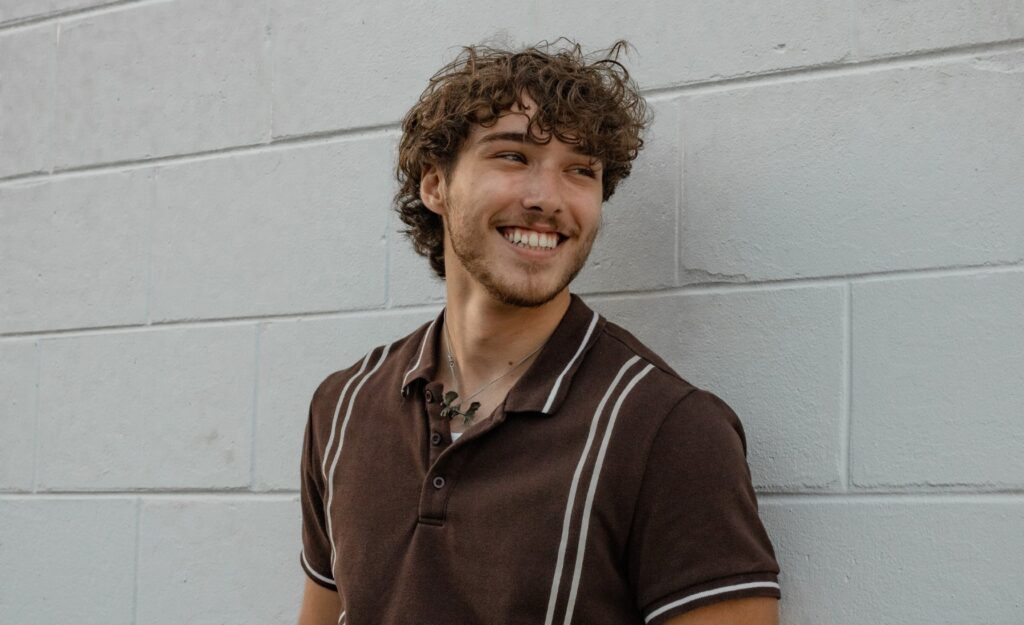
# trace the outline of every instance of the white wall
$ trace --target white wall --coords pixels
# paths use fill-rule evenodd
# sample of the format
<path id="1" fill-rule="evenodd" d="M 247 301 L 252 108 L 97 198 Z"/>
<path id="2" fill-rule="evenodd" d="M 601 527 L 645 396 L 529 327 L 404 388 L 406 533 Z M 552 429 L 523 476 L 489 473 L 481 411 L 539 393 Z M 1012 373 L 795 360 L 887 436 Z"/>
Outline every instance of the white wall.
<path id="1" fill-rule="evenodd" d="M 576 290 L 661 352 L 688 380 L 719 393 L 738 411 L 748 431 L 752 472 L 783 569 L 783 622 L 789 625 L 961 624 L 1019 625 L 1024 608 L 1024 185 L 1024 0 L 927 0 L 612 2 L 445 2 L 0 0 L 0 624 L 293 623 L 303 578 L 298 565 L 298 450 L 310 393 L 326 373 L 346 366 L 370 347 L 407 331 L 435 312 L 443 291 L 399 234 L 389 210 L 397 123 L 432 73 L 464 44 L 496 36 L 518 44 L 566 34 L 593 48 L 625 36 L 639 51 L 629 62 L 658 116 L 634 175 L 606 207 L 606 228 Z"/>

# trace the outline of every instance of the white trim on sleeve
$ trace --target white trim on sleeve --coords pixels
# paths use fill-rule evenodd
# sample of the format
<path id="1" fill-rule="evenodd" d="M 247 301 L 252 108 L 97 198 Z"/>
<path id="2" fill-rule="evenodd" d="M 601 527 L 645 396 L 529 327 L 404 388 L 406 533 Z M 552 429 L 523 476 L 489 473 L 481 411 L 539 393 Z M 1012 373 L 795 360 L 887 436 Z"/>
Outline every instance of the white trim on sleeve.
<path id="1" fill-rule="evenodd" d="M 305 567 L 306 571 L 317 579 L 326 583 L 328 583 L 336 587 L 336 581 L 317 572 L 310 564 L 303 550 L 301 554 L 302 561 Z"/>
<path id="2" fill-rule="evenodd" d="M 751 582 L 731 585 L 695 593 L 680 599 L 673 601 L 654 610 L 645 617 L 645 623 L 650 623 L 651 620 L 669 610 L 703 598 L 729 592 L 754 588 L 770 588 L 779 589 L 779 584 L 775 582 L 760 581 L 762 582 Z"/>

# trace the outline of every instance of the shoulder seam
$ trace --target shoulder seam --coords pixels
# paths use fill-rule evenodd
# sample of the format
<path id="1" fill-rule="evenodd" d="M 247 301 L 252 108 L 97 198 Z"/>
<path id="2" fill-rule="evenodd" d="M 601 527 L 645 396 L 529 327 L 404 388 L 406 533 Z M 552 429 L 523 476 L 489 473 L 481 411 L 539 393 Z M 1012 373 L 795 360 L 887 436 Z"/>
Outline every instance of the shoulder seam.
<path id="1" fill-rule="evenodd" d="M 314 392 L 313 397 L 316 398 L 324 392 L 323 389 L 331 379 L 351 369 L 355 368 L 364 360 L 375 352 L 383 347 L 385 345 L 377 345 L 363 354 L 347 367 L 333 371 L 325 376 Z"/>
<path id="2" fill-rule="evenodd" d="M 600 331 L 608 337 L 623 346 L 626 350 L 640 358 L 644 362 L 653 366 L 662 372 L 676 379 L 684 382 L 693 386 L 695 386 L 686 381 L 677 373 L 671 369 L 666 369 L 657 363 L 652 361 L 636 350 L 621 339 L 608 331 L 608 324 L 604 323 Z"/>

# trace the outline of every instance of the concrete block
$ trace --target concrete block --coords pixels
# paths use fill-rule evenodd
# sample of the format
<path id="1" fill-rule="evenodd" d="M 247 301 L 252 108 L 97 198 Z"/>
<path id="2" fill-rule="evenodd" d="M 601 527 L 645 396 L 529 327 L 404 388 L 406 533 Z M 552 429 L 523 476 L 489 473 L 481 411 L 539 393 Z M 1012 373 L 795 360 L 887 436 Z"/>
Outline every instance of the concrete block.
<path id="1" fill-rule="evenodd" d="M 28 19 L 44 17 L 76 9 L 86 8 L 92 6 L 109 3 L 102 0 L 3 0 L 0 4 L 0 24 L 20 22 Z"/>
<path id="2" fill-rule="evenodd" d="M 573 290 L 582 293 L 617 291 L 637 291 L 675 286 L 676 280 L 676 239 L 681 164 L 678 131 L 677 100 L 655 100 L 650 102 L 655 118 L 646 138 L 647 142 L 636 161 L 631 176 L 621 183 L 615 194 L 603 207 L 602 229 L 585 267 L 574 283 Z"/>
<path id="3" fill-rule="evenodd" d="M 405 226 L 396 213 L 393 209 L 389 214 L 388 233 L 388 306 L 407 306 L 420 304 L 443 303 L 446 296 L 444 280 L 438 277 L 430 267 L 428 259 L 415 252 L 411 241 L 403 232 Z"/>
<path id="4" fill-rule="evenodd" d="M 1019 592 L 1024 585 L 1024 543 L 1019 539 L 1024 506 L 1018 498 L 1007 500 L 970 499 L 964 500 L 867 498 L 826 502 L 816 498 L 795 499 L 787 497 L 779 501 L 761 501 L 761 512 L 780 561 L 782 595 L 780 622 L 790 625 L 862 625 L 866 623 L 897 623 L 909 625 L 979 623 L 990 625 L 1018 625 L 1024 605 Z"/>
<path id="5" fill-rule="evenodd" d="M 73 623 L 83 625 L 132 625 L 136 538 L 136 503 L 131 499 L 96 497 L 86 498 L 0 497 L 0 594 L 0 622 L 13 625 L 52 625 L 56 623 Z"/>
<path id="6" fill-rule="evenodd" d="M 80 177 L 65 177 L 49 182 L 37 182 L 0 187 L 0 332 L 16 332 L 143 323 L 146 319 L 146 282 L 150 206 L 152 202 L 152 181 L 150 172 L 138 170 Z"/>
<path id="7" fill-rule="evenodd" d="M 158 320 L 243 316 L 325 311 L 383 306 L 386 298 L 386 228 L 393 155 L 386 140 L 375 137 L 205 159 L 160 168 L 157 177 L 157 213 L 154 219 L 152 318 Z"/>
<path id="8" fill-rule="evenodd" d="M 539 3 L 538 22 L 547 38 L 565 35 L 591 46 L 606 46 L 622 37 L 636 47 L 636 54 L 627 59 L 627 66 L 643 87 L 654 88 L 769 72 L 842 61 L 850 52 L 853 44 L 850 9 L 846 3 L 823 3 L 810 0 L 786 0 L 782 2 L 745 2 L 741 0 L 702 0 L 673 3 L 651 2 L 626 6 L 614 0 L 569 0 L 555 3 Z"/>
<path id="9" fill-rule="evenodd" d="M 51 160 L 51 130 L 53 115 L 53 97 L 56 63 L 57 25 L 47 24 L 42 26 L 0 34 L 0 102 L 2 106 L 0 117 L 0 178 L 17 174 L 48 170 Z"/>
<path id="10" fill-rule="evenodd" d="M 141 159 L 264 142 L 269 139 L 270 113 L 267 33 L 268 0 L 241 3 L 230 0 L 181 0 L 136 5 L 62 22 L 58 54 L 56 158 L 58 167 Z"/>
<path id="11" fill-rule="evenodd" d="M 0 491 L 21 490 L 31 490 L 33 479 L 38 359 L 35 340 L 5 340 L 0 343 Z"/>
<path id="12" fill-rule="evenodd" d="M 1024 53 L 1015 53 L 911 67 L 886 67 L 874 71 L 691 94 L 682 102 L 684 170 L 680 249 L 682 282 L 750 281 L 1017 261 L 1024 259 L 1024 212 L 1019 209 L 1024 192 L 1024 151 L 1019 149 L 1024 136 L 1024 72 Z"/>
<path id="13" fill-rule="evenodd" d="M 443 3 L 382 3 L 342 4 L 325 0 L 277 0 L 272 9 L 274 96 L 274 137 L 280 137 L 333 129 L 366 126 L 397 122 L 417 99 L 431 75 L 458 52 L 459 46 L 487 39 L 536 39 L 538 30 L 533 24 L 533 7 L 521 7 L 515 11 L 495 11 L 468 0 L 459 0 Z"/>
<path id="14" fill-rule="evenodd" d="M 202 499 L 144 499 L 141 513 L 138 585 L 138 622 L 153 625 L 175 625 L 183 623 L 254 623 L 282 625 L 295 623 L 305 577 L 298 565 L 300 546 L 300 509 L 297 497 L 265 499 L 231 497 Z"/>
<path id="15" fill-rule="evenodd" d="M 396 216 L 392 216 L 388 234 L 389 239 L 388 278 L 388 297 L 390 306 L 410 306 L 408 305 L 443 303 L 446 297 L 445 282 L 434 273 L 427 258 L 419 255 L 414 251 L 410 240 L 398 230 L 403 226 Z"/>
<path id="16" fill-rule="evenodd" d="M 841 287 L 815 287 L 761 290 L 726 293 L 697 293 L 680 295 L 603 298 L 593 302 L 594 308 L 631 332 L 656 353 L 663 357 L 683 378 L 722 397 L 739 415 L 747 436 L 749 461 L 755 486 L 762 490 L 819 490 L 836 488 L 840 482 L 839 443 L 843 420 L 843 319 L 845 306 Z"/>
<path id="17" fill-rule="evenodd" d="M 432 319 L 440 310 L 428 311 L 390 311 L 316 320 L 290 320 L 260 324 L 259 378 L 254 453 L 254 480 L 256 489 L 298 489 L 299 465 L 302 437 L 313 392 L 323 379 L 332 372 L 350 367 L 376 346 L 394 341 Z"/>
<path id="18" fill-rule="evenodd" d="M 255 326 L 234 326 L 171 328 L 40 340 L 41 356 L 38 447 L 38 485 L 40 489 L 73 490 L 156 488 L 230 488 L 250 485 L 251 430 L 255 373 Z"/>
<path id="19" fill-rule="evenodd" d="M 274 135 L 279 137 L 333 129 L 397 122 L 416 100 L 431 75 L 456 55 L 461 45 L 483 42 L 520 46 L 567 35 L 579 40 L 589 50 L 607 46 L 620 37 L 628 38 L 640 54 L 626 62 L 645 88 L 838 61 L 851 50 L 850 16 L 845 5 L 836 8 L 805 0 L 791 0 L 782 4 L 751 4 L 738 0 L 631 7 L 627 12 L 621 3 L 610 1 L 529 4 L 509 13 L 507 7 L 460 1 L 411 7 L 407 4 L 385 3 L 367 4 L 356 8 L 326 1 L 278 0 L 273 10 Z M 384 28 L 389 37 L 379 36 Z"/>
<path id="20" fill-rule="evenodd" d="M 1024 0 L 904 0 L 900 2 L 881 0 L 856 0 L 856 20 L 859 57 L 889 56 L 941 48 L 975 45 L 1024 37 Z"/>
<path id="21" fill-rule="evenodd" d="M 853 483 L 861 487 L 882 488 L 901 486 L 966 486 L 990 488 L 1024 488 L 1024 355 L 1021 313 L 1024 308 L 1024 272 L 1002 272 L 942 277 L 859 282 L 853 286 L 853 404 L 850 451 Z"/>

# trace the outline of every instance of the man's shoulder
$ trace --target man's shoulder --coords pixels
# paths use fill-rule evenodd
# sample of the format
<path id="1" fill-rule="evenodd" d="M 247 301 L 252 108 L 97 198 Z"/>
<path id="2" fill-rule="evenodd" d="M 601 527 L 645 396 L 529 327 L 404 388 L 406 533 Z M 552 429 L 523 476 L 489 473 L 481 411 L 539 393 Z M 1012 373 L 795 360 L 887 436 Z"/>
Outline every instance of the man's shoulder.
<path id="1" fill-rule="evenodd" d="M 603 338 L 617 346 L 626 356 L 635 356 L 653 366 L 657 373 L 655 375 L 659 383 L 665 386 L 665 391 L 674 391 L 679 394 L 684 395 L 693 391 L 696 387 L 684 378 L 657 353 L 620 325 L 606 319 L 602 328 Z"/>
<path id="2" fill-rule="evenodd" d="M 685 379 L 661 357 L 626 329 L 607 320 L 604 325 L 604 333 L 607 338 L 620 344 L 625 353 L 631 353 L 653 366 L 653 382 L 659 401 L 662 422 L 673 421 L 681 437 L 690 440 L 722 439 L 738 443 L 744 455 L 746 451 L 746 438 L 741 421 L 729 404 L 714 392 L 701 388 Z M 671 437 L 667 431 L 673 429 L 661 427 L 663 437 Z"/>
<path id="3" fill-rule="evenodd" d="M 734 411 L 723 399 L 713 392 L 693 384 L 681 375 L 657 353 L 624 328 L 610 321 L 605 320 L 602 333 L 605 339 L 615 344 L 615 349 L 620 350 L 622 359 L 636 357 L 652 367 L 648 377 L 648 395 L 654 395 L 657 406 L 654 410 L 662 419 L 670 417 L 688 422 L 693 427 L 724 427 L 739 433 L 743 440 L 742 424 Z"/>
<path id="4" fill-rule="evenodd" d="M 392 342 L 375 346 L 358 359 L 345 368 L 333 371 L 325 376 L 317 386 L 312 396 L 311 411 L 314 415 L 333 411 L 339 399 L 353 387 L 373 376 L 373 385 L 394 383 L 396 393 L 400 391 L 400 380 L 408 364 L 415 356 L 430 323 L 427 321 L 408 334 Z"/>

